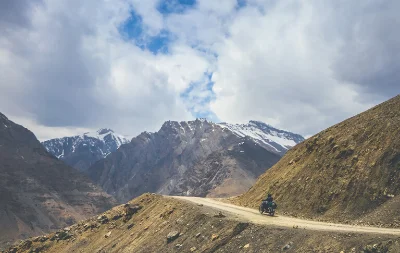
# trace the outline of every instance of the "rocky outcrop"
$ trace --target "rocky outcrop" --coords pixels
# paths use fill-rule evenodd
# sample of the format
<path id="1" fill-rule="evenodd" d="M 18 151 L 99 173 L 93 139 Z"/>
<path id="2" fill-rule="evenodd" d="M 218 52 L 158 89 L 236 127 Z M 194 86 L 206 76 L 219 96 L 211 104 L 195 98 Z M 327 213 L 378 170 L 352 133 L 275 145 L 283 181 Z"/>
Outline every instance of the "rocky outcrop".
<path id="1" fill-rule="evenodd" d="M 131 143 L 122 146 L 115 152 L 94 164 L 88 171 L 88 175 L 108 192 L 122 202 L 124 202 L 145 192 L 156 192 L 162 194 L 224 197 L 241 194 L 251 186 L 259 175 L 278 161 L 284 152 L 273 152 L 265 147 L 255 135 L 251 136 L 239 134 L 226 125 L 215 124 L 206 120 L 199 119 L 188 122 L 177 122 L 171 121 L 165 122 L 159 131 L 155 133 L 145 132 L 132 139 Z M 267 140 L 266 133 L 263 140 Z"/>
<path id="2" fill-rule="evenodd" d="M 116 151 L 120 146 L 129 142 L 124 136 L 114 133 L 114 130 L 104 128 L 92 133 L 86 133 L 76 136 L 53 139 L 42 142 L 47 151 L 59 159 L 65 162 L 69 165 L 83 172 L 84 172 L 93 164 L 97 161 L 105 157 L 112 152 Z"/>
<path id="3" fill-rule="evenodd" d="M 167 237 L 167 241 L 168 243 L 173 241 L 179 237 L 180 233 L 181 232 L 176 231 L 172 231 L 168 233 Z"/>
<path id="4" fill-rule="evenodd" d="M 0 113 L 0 232 L 0 245 L 8 241 L 13 241 L 19 238 L 24 238 L 28 236 L 41 234 L 73 223 L 109 208 L 115 204 L 115 200 L 96 186 L 87 178 L 61 161 L 50 155 L 32 133 L 27 129 L 10 121 L 7 117 Z"/>

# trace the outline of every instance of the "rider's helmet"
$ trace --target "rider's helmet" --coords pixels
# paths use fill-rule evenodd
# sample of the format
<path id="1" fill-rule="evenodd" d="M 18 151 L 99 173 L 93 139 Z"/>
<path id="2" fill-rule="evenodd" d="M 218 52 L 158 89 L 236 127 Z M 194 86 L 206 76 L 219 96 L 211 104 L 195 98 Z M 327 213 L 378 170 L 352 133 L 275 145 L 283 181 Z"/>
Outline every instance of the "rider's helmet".
<path id="1" fill-rule="evenodd" d="M 272 197 L 272 194 L 270 193 L 268 193 L 268 197 Z"/>

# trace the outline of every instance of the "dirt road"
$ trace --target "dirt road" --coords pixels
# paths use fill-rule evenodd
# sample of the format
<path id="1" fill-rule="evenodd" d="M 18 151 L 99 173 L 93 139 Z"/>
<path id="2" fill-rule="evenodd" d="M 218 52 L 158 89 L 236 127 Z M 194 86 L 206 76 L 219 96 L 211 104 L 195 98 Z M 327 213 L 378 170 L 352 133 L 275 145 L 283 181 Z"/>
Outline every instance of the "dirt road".
<path id="1" fill-rule="evenodd" d="M 256 210 L 221 202 L 220 201 L 206 198 L 190 197 L 172 196 L 174 198 L 199 204 L 225 212 L 229 212 L 238 218 L 237 219 L 257 224 L 266 225 L 273 225 L 283 227 L 288 227 L 292 228 L 298 226 L 298 229 L 305 229 L 322 231 L 350 232 L 355 233 L 366 233 L 381 234 L 396 235 L 400 236 L 400 229 L 394 229 L 374 227 L 367 227 L 321 222 L 305 220 L 278 215 L 273 217 L 262 215 Z"/>

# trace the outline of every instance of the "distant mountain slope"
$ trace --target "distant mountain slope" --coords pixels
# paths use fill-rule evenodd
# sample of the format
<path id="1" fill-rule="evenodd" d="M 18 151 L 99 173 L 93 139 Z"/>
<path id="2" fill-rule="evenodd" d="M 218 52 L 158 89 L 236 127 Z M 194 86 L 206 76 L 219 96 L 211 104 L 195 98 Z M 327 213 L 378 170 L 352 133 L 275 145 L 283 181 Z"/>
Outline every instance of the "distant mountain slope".
<path id="1" fill-rule="evenodd" d="M 88 179 L 72 168 L 50 155 L 31 132 L 25 128 L 10 121 L 7 117 L 0 113 L 0 242 L 0 246 L 5 242 L 43 233 L 62 227 L 93 215 L 111 207 L 115 204 L 115 200 L 96 186 Z"/>
<path id="2" fill-rule="evenodd" d="M 47 150 L 49 152 L 61 160 L 65 161 L 68 164 L 82 171 L 86 171 L 89 167 L 97 161 L 105 157 L 112 152 L 116 151 L 121 145 L 129 142 L 126 138 L 121 135 L 116 134 L 110 129 L 100 129 L 95 133 L 86 133 L 82 135 L 53 139 L 46 141 L 42 143 Z"/>
<path id="3" fill-rule="evenodd" d="M 88 171 L 89 176 L 109 193 L 113 195 L 120 201 L 126 201 L 145 192 L 156 192 L 164 194 L 203 196 L 230 196 L 242 193 L 248 189 L 259 175 L 278 161 L 283 153 L 266 149 L 265 144 L 256 138 L 237 134 L 229 129 L 233 126 L 215 124 L 204 120 L 198 120 L 187 122 L 177 122 L 171 121 L 165 122 L 159 131 L 155 133 L 149 133 L 145 132 L 132 139 L 131 143 L 122 146 L 116 151 L 93 165 Z M 278 144 L 273 144 L 278 148 Z"/>
<path id="4" fill-rule="evenodd" d="M 272 152 L 277 153 L 281 155 L 285 153 L 289 149 L 299 143 L 305 139 L 300 135 L 285 131 L 277 129 L 269 125 L 259 121 L 251 121 L 247 124 L 237 124 L 219 123 L 220 126 L 228 128 L 230 130 L 236 135 L 240 137 L 244 137 L 246 136 L 251 138 L 266 149 Z"/>
<path id="5" fill-rule="evenodd" d="M 400 95 L 394 98 L 358 115 L 329 128 L 314 136 L 290 150 L 281 160 L 258 179 L 256 184 L 236 201 L 243 205 L 256 207 L 267 192 L 273 193 L 279 204 L 280 210 L 295 215 L 341 221 L 357 220 L 362 223 L 381 224 L 388 226 L 400 226 L 400 183 L 400 130 Z"/>

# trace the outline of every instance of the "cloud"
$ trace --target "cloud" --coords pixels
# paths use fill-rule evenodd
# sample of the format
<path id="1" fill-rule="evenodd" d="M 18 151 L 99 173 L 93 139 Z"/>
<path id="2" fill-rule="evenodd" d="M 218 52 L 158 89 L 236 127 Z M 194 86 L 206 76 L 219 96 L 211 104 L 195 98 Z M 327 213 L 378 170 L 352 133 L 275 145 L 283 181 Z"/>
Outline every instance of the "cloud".
<path id="1" fill-rule="evenodd" d="M 23 126 L 32 131 L 33 129 L 36 136 L 36 137 L 40 137 L 41 142 L 42 141 L 54 138 L 62 137 L 67 136 L 74 136 L 78 134 L 82 134 L 93 130 L 89 128 L 71 127 L 51 127 L 40 124 L 28 117 L 11 117 L 9 119 Z"/>
<path id="2" fill-rule="evenodd" d="M 128 19 L 132 8 L 131 3 L 124 1 L 103 2 L 93 1 L 76 1 L 60 2 L 48 1 L 36 9 L 26 26 L 13 29 L 10 34 L 0 40 L 0 84 L 2 92 L 0 96 L 0 104 L 2 111 L 13 118 L 21 119 L 32 126 L 40 139 L 49 138 L 50 134 L 44 134 L 44 128 L 65 129 L 59 133 L 82 129 L 93 129 L 105 126 L 110 127 L 125 134 L 135 135 L 145 130 L 156 131 L 166 119 L 185 120 L 193 118 L 181 99 L 180 94 L 192 82 L 202 78 L 209 64 L 193 49 L 184 45 L 171 49 L 172 54 L 156 56 L 147 50 L 143 50 L 133 43 L 124 40 L 118 30 L 119 26 Z"/>
<path id="3" fill-rule="evenodd" d="M 4 33 L 5 32 L 10 29 L 14 29 L 16 27 L 24 27 L 29 26 L 31 13 L 33 8 L 40 4 L 41 4 L 42 0 L 2 0 L 0 3 L 0 31 Z"/>
<path id="4" fill-rule="evenodd" d="M 366 108 L 370 104 L 360 104 L 357 100 L 357 94 L 349 83 L 338 81 L 335 77 L 330 66 L 337 52 L 335 46 L 325 41 L 318 31 L 313 31 L 313 24 L 318 18 L 315 14 L 317 10 L 312 6 L 298 6 L 290 4 L 279 4 L 265 14 L 258 8 L 250 6 L 242 10 L 229 29 L 230 36 L 225 39 L 218 53 L 217 69 L 213 78 L 216 98 L 211 107 L 218 117 L 229 122 L 242 122 L 252 118 L 266 121 L 276 126 L 305 134 L 314 133 L 345 118 Z"/>
<path id="5" fill-rule="evenodd" d="M 367 1 L 360 3 L 346 3 L 342 1 L 341 4 L 336 4 L 331 8 L 326 21 L 332 28 L 335 24 L 329 24 L 329 17 L 334 18 L 331 20 L 341 20 L 341 25 L 337 28 L 333 29 L 332 34 L 337 36 L 341 41 L 337 56 L 333 63 L 333 68 L 338 79 L 357 84 L 359 92 L 386 98 L 400 93 L 400 34 L 394 30 L 400 25 L 398 14 L 400 7 L 400 1 L 387 1 L 383 2 L 375 1 Z"/>
<path id="6" fill-rule="evenodd" d="M 2 112 L 31 126 L 41 139 L 82 130 L 109 127 L 124 134 L 134 135 L 142 131 L 156 131 L 165 120 L 185 120 L 200 116 L 233 123 L 254 120 L 266 121 L 274 126 L 310 135 L 400 93 L 400 75 L 399 54 L 400 36 L 397 31 L 400 20 L 397 14 L 400 4 L 396 1 L 325 1 L 309 2 L 268 0 L 183 1 L 135 0 L 95 1 L 7 0 L 0 3 L 0 57 L 0 107 Z"/>
<path id="7" fill-rule="evenodd" d="M 179 31 L 192 31 L 186 33 L 187 41 L 194 41 L 212 49 L 217 56 L 214 63 L 213 88 L 215 99 L 211 101 L 210 108 L 220 120 L 231 122 L 243 122 L 253 119 L 263 120 L 278 127 L 310 135 L 398 94 L 400 90 L 399 80 L 398 49 L 400 38 L 395 31 L 399 19 L 396 15 L 399 3 L 392 1 L 385 5 L 369 1 L 355 1 L 351 4 L 341 1 L 330 3 L 325 1 L 316 3 L 292 1 L 249 1 L 247 5 L 226 15 L 212 13 L 207 22 L 182 22 Z M 188 19 L 197 16 L 201 17 L 206 13 L 198 8 L 182 16 Z M 182 17 L 175 15 L 176 21 Z M 214 20 L 213 24 L 209 25 L 210 20 Z"/>

